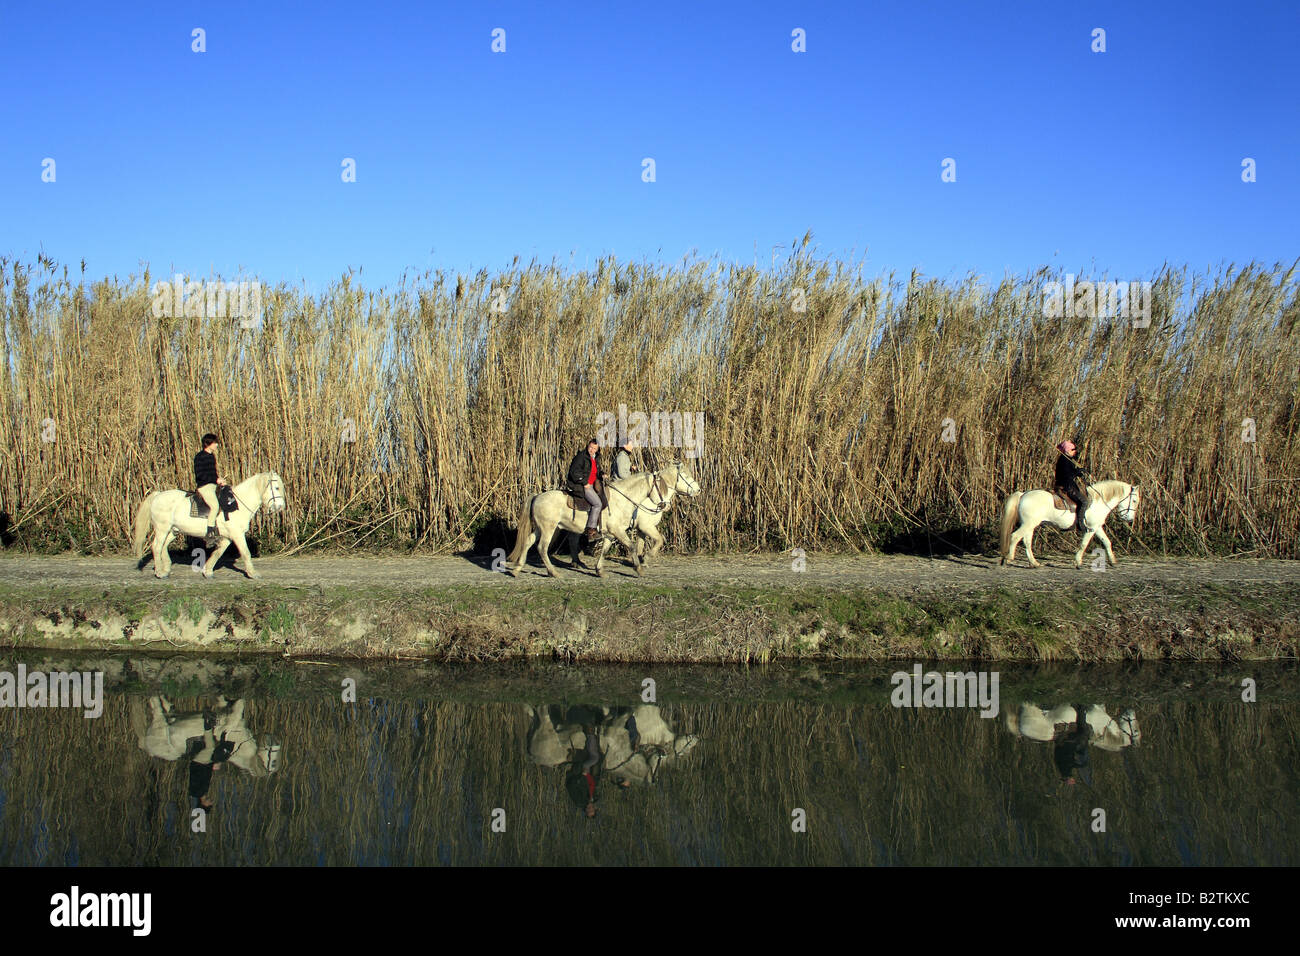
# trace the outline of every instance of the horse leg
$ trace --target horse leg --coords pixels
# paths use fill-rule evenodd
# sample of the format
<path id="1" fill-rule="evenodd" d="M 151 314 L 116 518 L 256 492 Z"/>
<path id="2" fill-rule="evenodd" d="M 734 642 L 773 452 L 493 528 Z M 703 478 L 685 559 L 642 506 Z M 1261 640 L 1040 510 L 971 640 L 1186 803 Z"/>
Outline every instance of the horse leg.
<path id="1" fill-rule="evenodd" d="M 527 563 L 527 558 L 529 551 L 537 540 L 537 533 L 530 531 L 526 542 L 520 556 L 518 564 L 511 566 L 508 562 L 506 568 L 512 577 L 517 577 L 520 571 Z"/>
<path id="2" fill-rule="evenodd" d="M 237 548 L 243 560 L 245 572 L 250 579 L 256 579 L 260 578 L 260 574 L 256 571 L 253 565 L 251 556 L 243 533 L 235 530 L 230 533 L 233 535 L 233 542 Z"/>
<path id="3" fill-rule="evenodd" d="M 1089 544 L 1095 533 L 1092 529 L 1088 529 L 1084 535 L 1079 548 L 1075 556 L 1075 564 L 1076 568 L 1080 568 L 1082 564 L 1083 558 Z"/>
<path id="4" fill-rule="evenodd" d="M 643 564 L 647 563 L 650 557 L 657 557 L 664 546 L 665 540 L 654 527 L 653 528 L 639 529 L 644 537 L 649 540 L 650 546 L 648 550 L 644 547 L 644 541 L 641 542 L 641 559 Z"/>
<path id="5" fill-rule="evenodd" d="M 1112 567 L 1116 566 L 1117 562 L 1114 556 L 1111 542 L 1107 534 L 1105 533 L 1104 528 L 1099 527 L 1096 531 L 1096 534 L 1103 544 L 1108 559 Z"/>
<path id="6" fill-rule="evenodd" d="M 552 564 L 549 557 L 549 547 L 556 529 L 553 525 L 551 528 L 539 527 L 537 548 L 547 572 L 550 577 L 557 577 L 556 570 Z"/>
<path id="7" fill-rule="evenodd" d="M 1036 526 L 1028 529 L 1024 539 L 1025 548 L 1027 557 L 1032 567 L 1037 568 L 1041 567 L 1040 563 L 1035 558 L 1032 551 L 1032 540 Z"/>
<path id="8" fill-rule="evenodd" d="M 641 564 L 636 551 L 636 544 L 633 540 L 629 538 L 626 531 L 622 529 L 614 529 L 612 532 L 617 540 L 629 550 L 629 563 L 636 571 L 639 576 L 643 574 Z M 606 544 L 608 547 L 608 540 Z"/>
<path id="9" fill-rule="evenodd" d="M 580 552 L 580 537 L 577 532 L 569 531 L 567 534 L 571 560 L 571 569 L 586 569 L 585 564 L 581 561 Z"/>
<path id="10" fill-rule="evenodd" d="M 167 548 L 172 535 L 172 528 L 169 524 L 165 529 L 161 530 L 159 524 L 154 525 L 154 540 L 153 551 L 156 577 L 161 579 L 168 577 L 171 563 Z"/>
<path id="11" fill-rule="evenodd" d="M 601 540 L 600 548 L 598 552 L 595 568 L 598 577 L 604 577 L 604 573 L 602 566 L 605 555 L 609 548 L 611 543 L 611 538 L 607 535 L 602 535 Z"/>
<path id="12" fill-rule="evenodd" d="M 203 572 L 204 577 L 209 579 L 213 578 L 215 566 L 218 562 L 231 543 L 230 539 L 222 539 L 204 567 Z"/>
<path id="13" fill-rule="evenodd" d="M 1007 555 L 1003 556 L 1000 563 L 1003 565 L 1014 563 L 1019 546 L 1024 535 L 1024 527 L 1020 526 L 1014 531 L 1009 540 L 1009 546 Z"/>

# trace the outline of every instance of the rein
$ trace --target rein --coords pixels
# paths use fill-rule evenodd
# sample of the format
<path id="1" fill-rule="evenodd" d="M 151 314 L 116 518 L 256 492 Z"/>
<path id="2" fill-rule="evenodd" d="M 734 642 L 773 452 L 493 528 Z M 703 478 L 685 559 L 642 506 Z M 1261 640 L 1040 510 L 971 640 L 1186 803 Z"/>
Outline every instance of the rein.
<path id="1" fill-rule="evenodd" d="M 236 490 L 236 486 L 230 484 L 231 493 L 242 506 L 249 512 L 250 518 L 260 509 L 262 502 L 260 498 L 257 507 L 253 508 L 249 508 L 248 503 L 241 498 Z M 268 479 L 267 483 L 271 490 L 272 494 L 271 504 L 273 505 L 279 500 L 280 496 L 275 490 L 275 477 Z"/>
<path id="2" fill-rule="evenodd" d="M 649 491 L 641 502 L 635 501 L 615 485 L 606 483 L 607 488 L 616 492 L 633 504 L 633 522 L 635 522 L 636 514 L 652 497 L 658 491 L 659 471 L 649 473 L 652 479 Z M 654 513 L 660 513 L 666 510 L 667 502 L 660 500 L 654 509 Z M 675 481 L 673 490 L 678 491 Z"/>
<path id="3" fill-rule="evenodd" d="M 1117 509 L 1125 504 L 1134 494 L 1136 490 L 1136 486 L 1130 486 L 1130 491 L 1113 505 L 1108 505 L 1107 510 L 1107 514 Z M 1104 501 L 1099 492 L 1095 484 L 1089 483 L 1084 487 L 1098 493 L 1098 499 Z"/>

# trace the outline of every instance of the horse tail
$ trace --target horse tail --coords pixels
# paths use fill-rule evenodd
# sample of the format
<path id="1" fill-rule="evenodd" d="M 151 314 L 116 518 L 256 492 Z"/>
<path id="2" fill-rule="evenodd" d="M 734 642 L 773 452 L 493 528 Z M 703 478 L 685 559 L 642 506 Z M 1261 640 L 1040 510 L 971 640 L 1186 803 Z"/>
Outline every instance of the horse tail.
<path id="1" fill-rule="evenodd" d="M 999 549 L 1001 558 L 1006 558 L 1009 552 L 1010 540 L 1018 518 L 1018 507 L 1024 492 L 1014 492 L 1005 502 L 1001 525 Z"/>
<path id="2" fill-rule="evenodd" d="M 508 558 L 508 563 L 517 566 L 522 562 L 529 537 L 532 531 L 532 521 L 531 517 L 533 498 L 525 497 L 519 518 L 516 540 L 514 549 Z"/>
<path id="3" fill-rule="evenodd" d="M 151 519 L 150 513 L 153 502 L 159 492 L 153 492 L 147 495 L 137 511 L 134 528 L 134 553 L 137 561 L 143 556 L 145 542 L 150 529 Z"/>
<path id="4" fill-rule="evenodd" d="M 1004 723 L 1005 729 L 1014 735 L 1019 735 L 1020 733 L 1018 712 L 1015 708 L 1007 707 L 1004 713 Z"/>

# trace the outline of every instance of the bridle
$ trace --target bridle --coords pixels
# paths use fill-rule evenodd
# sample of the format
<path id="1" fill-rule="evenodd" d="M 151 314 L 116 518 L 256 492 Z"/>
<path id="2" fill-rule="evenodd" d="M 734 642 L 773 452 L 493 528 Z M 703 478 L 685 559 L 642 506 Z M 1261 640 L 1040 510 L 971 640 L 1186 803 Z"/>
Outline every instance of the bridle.
<path id="1" fill-rule="evenodd" d="M 268 488 L 271 492 L 271 500 L 270 507 L 275 510 L 274 505 L 283 498 L 276 489 L 280 480 L 277 473 L 271 472 L 271 476 L 268 482 Z"/>
<path id="2" fill-rule="evenodd" d="M 276 490 L 276 482 L 280 479 L 276 473 L 270 472 L 271 477 L 268 480 L 267 487 L 272 491 L 271 506 L 272 506 L 283 497 Z M 231 493 L 242 506 L 252 515 L 261 507 L 262 502 L 260 500 L 257 508 L 249 508 L 248 503 L 241 498 L 236 490 L 236 486 L 230 484 Z"/>
<path id="3" fill-rule="evenodd" d="M 1134 495 L 1137 490 L 1137 486 L 1130 486 L 1130 491 L 1110 510 L 1120 512 L 1120 517 L 1124 518 L 1122 509 L 1126 507 L 1128 502 Z M 1130 515 L 1133 515 L 1133 509 L 1129 508 Z M 1123 519 L 1125 520 L 1131 520 L 1131 518 Z"/>
<path id="4" fill-rule="evenodd" d="M 661 762 L 670 754 L 665 746 L 656 744 L 648 744 L 633 749 L 628 757 L 615 766 L 607 768 L 607 772 L 613 772 L 620 769 L 638 755 L 642 755 L 645 760 L 649 774 L 648 781 L 653 784 L 656 779 Z M 679 745 L 678 741 L 690 739 L 693 735 L 683 735 L 676 736 L 672 744 L 672 757 L 679 758 L 688 749 L 686 745 Z M 694 738 L 698 743 L 698 737 Z"/>
<path id="5" fill-rule="evenodd" d="M 1133 497 L 1137 490 L 1137 486 L 1130 486 L 1130 491 L 1113 506 L 1108 507 L 1107 514 L 1112 512 L 1119 511 L 1124 508 L 1128 500 Z M 1089 483 L 1086 487 L 1091 490 L 1096 491 L 1097 489 L 1094 484 Z M 1132 519 L 1123 519 L 1127 521 Z M 1121 518 L 1123 517 L 1121 512 Z"/>
<path id="6" fill-rule="evenodd" d="M 650 488 L 645 498 L 638 502 L 634 501 L 630 496 L 623 492 L 615 485 L 610 484 L 606 486 L 617 492 L 633 504 L 633 521 L 635 521 L 636 513 L 644 506 L 647 501 L 654 501 L 658 498 L 654 507 L 645 509 L 655 514 L 663 513 L 669 506 L 670 500 L 659 493 L 660 471 L 656 470 L 649 473 L 651 479 Z M 680 487 L 681 475 L 681 468 L 679 466 L 671 492 L 676 493 L 683 491 Z"/>

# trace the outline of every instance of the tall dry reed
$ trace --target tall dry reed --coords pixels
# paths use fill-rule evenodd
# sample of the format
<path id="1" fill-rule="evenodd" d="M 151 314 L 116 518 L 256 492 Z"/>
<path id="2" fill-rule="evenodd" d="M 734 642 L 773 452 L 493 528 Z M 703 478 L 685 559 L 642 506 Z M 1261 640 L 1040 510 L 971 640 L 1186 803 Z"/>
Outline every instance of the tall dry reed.
<path id="1" fill-rule="evenodd" d="M 798 250 L 772 269 L 690 260 L 674 268 L 604 260 L 591 272 L 520 263 L 499 274 L 425 274 L 387 290 L 363 290 L 349 274 L 318 296 L 283 285 L 266 289 L 264 318 L 251 330 L 228 318 L 158 318 L 151 313 L 152 275 L 90 282 L 43 258 L 33 265 L 0 260 L 5 375 L 0 376 L 0 500 L 17 546 L 95 550 L 124 546 L 134 509 L 148 489 L 192 484 L 191 460 L 203 431 L 223 436 L 222 469 L 235 478 L 274 468 L 285 480 L 291 506 L 258 532 L 270 546 L 493 547 L 503 540 L 524 495 L 552 487 L 603 411 L 704 412 L 703 453 L 695 464 L 706 493 L 664 522 L 673 547 L 712 550 L 890 547 L 901 542 L 989 542 L 1005 494 L 1050 482 L 1056 441 L 1071 435 L 1094 475 L 1141 482 L 1144 501 L 1131 550 L 1296 555 L 1300 541 L 1300 453 L 1296 407 L 1300 383 L 1300 300 L 1291 270 L 1254 264 L 1202 277 L 1169 267 L 1155 277 L 1151 325 L 1135 330 L 1127 320 L 1043 317 L 1045 270 L 995 283 L 879 276 Z"/>

